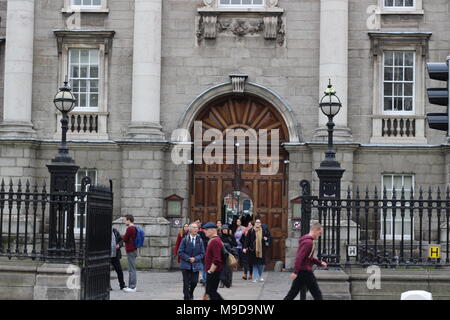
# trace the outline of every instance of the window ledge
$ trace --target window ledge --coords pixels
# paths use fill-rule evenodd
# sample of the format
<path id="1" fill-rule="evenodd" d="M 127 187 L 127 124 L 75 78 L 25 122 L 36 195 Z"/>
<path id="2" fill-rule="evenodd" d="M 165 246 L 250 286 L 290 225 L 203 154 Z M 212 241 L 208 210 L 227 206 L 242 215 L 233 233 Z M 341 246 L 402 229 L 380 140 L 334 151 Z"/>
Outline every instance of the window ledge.
<path id="1" fill-rule="evenodd" d="M 269 8 L 265 7 L 249 7 L 243 8 L 229 7 L 231 8 L 223 7 L 202 7 L 197 9 L 197 11 L 201 14 L 216 13 L 214 14 L 227 13 L 250 13 L 273 14 L 282 14 L 284 11 L 284 9 L 276 7 Z"/>
<path id="2" fill-rule="evenodd" d="M 380 14 L 383 15 L 424 15 L 424 10 L 389 10 L 383 9 L 385 10 L 381 10 Z"/>
<path id="3" fill-rule="evenodd" d="M 76 12 L 85 13 L 109 13 L 109 9 L 107 8 L 95 8 L 91 9 L 85 8 L 62 8 L 61 11 L 62 13 L 66 13 L 68 14 Z"/>

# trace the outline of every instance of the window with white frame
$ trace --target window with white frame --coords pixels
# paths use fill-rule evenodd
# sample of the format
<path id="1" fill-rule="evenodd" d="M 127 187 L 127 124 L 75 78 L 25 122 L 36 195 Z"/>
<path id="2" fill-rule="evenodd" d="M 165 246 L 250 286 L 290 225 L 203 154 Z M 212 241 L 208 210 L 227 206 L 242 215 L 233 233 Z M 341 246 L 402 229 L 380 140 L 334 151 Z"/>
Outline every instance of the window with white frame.
<path id="1" fill-rule="evenodd" d="M 86 186 L 86 190 L 82 190 L 82 185 L 84 177 L 89 177 L 92 185 L 97 185 L 97 169 L 79 169 L 76 176 L 75 187 L 76 192 L 83 192 L 87 191 L 88 185 Z M 74 228 L 75 232 L 79 233 L 81 228 L 81 214 L 82 214 L 81 210 L 83 210 L 84 219 L 85 223 L 84 224 L 84 228 L 85 228 L 87 209 L 86 205 L 81 206 L 78 202 L 75 207 L 75 221 Z"/>
<path id="2" fill-rule="evenodd" d="M 411 8 L 411 9 L 415 7 L 415 0 L 384 0 L 384 7 L 390 9 L 404 9 Z"/>
<path id="3" fill-rule="evenodd" d="M 385 113 L 414 113 L 415 68 L 415 51 L 384 51 L 383 64 L 383 109 Z"/>
<path id="4" fill-rule="evenodd" d="M 384 174 L 382 177 L 382 190 L 386 189 L 388 199 L 392 199 L 394 190 L 398 201 L 401 197 L 403 187 L 405 199 L 408 200 L 414 192 L 414 175 L 410 174 Z M 395 218 L 394 220 L 393 210 L 389 209 L 387 213 L 386 222 L 386 235 L 387 239 L 402 239 L 402 218 L 400 209 L 395 210 Z M 410 212 L 407 208 L 405 211 L 403 229 L 405 240 L 410 240 L 414 237 L 411 233 L 411 226 L 414 230 L 414 220 L 410 217 Z M 381 222 L 381 237 L 384 237 L 384 224 L 382 219 Z M 397 202 L 397 206 L 400 206 L 401 202 Z"/>
<path id="5" fill-rule="evenodd" d="M 98 109 L 99 105 L 99 49 L 89 49 L 71 48 L 69 51 L 69 79 L 72 91 L 77 100 L 76 107 L 82 110 L 93 110 Z"/>
<path id="6" fill-rule="evenodd" d="M 264 1 L 266 0 L 219 0 L 219 6 L 257 6 L 259 7 L 264 5 Z"/>
<path id="7" fill-rule="evenodd" d="M 85 8 L 89 9 L 94 8 L 101 8 L 102 6 L 102 0 L 70 0 L 71 7 L 79 8 L 83 9 Z"/>

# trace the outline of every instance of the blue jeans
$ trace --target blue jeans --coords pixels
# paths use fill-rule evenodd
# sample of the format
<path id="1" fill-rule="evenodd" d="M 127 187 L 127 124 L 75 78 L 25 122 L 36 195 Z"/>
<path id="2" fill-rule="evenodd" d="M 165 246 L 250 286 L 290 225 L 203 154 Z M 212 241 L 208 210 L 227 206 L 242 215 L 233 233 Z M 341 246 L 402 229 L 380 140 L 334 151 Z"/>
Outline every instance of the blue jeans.
<path id="1" fill-rule="evenodd" d="M 257 265 L 253 265 L 253 280 L 255 280 L 257 281 L 262 279 L 262 277 L 264 270 L 265 265 L 261 264 L 255 264 Z"/>

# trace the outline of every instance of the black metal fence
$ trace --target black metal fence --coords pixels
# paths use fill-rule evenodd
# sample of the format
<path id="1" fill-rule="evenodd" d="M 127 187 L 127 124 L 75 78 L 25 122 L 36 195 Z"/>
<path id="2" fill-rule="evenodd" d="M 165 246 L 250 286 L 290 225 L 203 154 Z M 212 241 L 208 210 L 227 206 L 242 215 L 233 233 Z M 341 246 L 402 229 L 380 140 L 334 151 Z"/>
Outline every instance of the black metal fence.
<path id="1" fill-rule="evenodd" d="M 357 186 L 354 197 L 350 188 L 346 191 L 346 197 L 341 199 L 331 198 L 321 198 L 311 195 L 309 183 L 302 182 L 303 196 L 302 217 L 304 226 L 308 228 L 310 219 L 318 220 L 324 227 L 324 231 L 318 242 L 318 256 L 332 265 L 355 264 L 389 266 L 403 265 L 408 266 L 439 265 L 450 265 L 449 243 L 450 205 L 450 187 L 444 193 L 438 188 L 429 188 L 425 192 L 421 187 L 416 195 L 412 192 L 407 194 L 404 189 L 394 190 L 389 194 L 385 188 L 380 194 L 375 186 L 371 193 L 367 187 L 362 193 Z"/>
<path id="2" fill-rule="evenodd" d="M 98 192 L 96 188 L 90 186 L 90 178 L 86 178 L 82 180 L 81 192 L 48 192 L 45 182 L 42 186 L 32 185 L 27 181 L 23 185 L 20 179 L 16 186 L 11 179 L 7 184 L 3 179 L 0 184 L 0 257 L 15 258 L 52 261 L 63 260 L 82 265 L 85 257 L 86 239 L 86 224 L 87 200 L 89 195 Z M 54 209 L 55 228 L 54 232 L 49 232 L 50 213 Z"/>

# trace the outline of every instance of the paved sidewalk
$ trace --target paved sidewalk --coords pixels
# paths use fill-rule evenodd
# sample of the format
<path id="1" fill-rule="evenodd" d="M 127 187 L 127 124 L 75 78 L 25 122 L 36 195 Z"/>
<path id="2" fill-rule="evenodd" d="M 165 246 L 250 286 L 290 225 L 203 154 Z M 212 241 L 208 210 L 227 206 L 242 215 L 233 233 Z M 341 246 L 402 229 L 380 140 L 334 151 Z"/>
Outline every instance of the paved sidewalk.
<path id="1" fill-rule="evenodd" d="M 183 300 L 182 285 L 182 277 L 181 272 L 138 272 L 138 284 L 136 293 L 126 293 L 119 290 L 115 272 L 111 272 L 111 283 L 113 290 L 111 293 L 111 300 Z M 251 281 L 242 280 L 242 272 L 234 272 L 233 286 L 230 288 L 220 288 L 219 293 L 227 300 L 281 300 L 287 293 L 290 287 L 291 281 L 289 275 L 291 273 L 269 272 L 264 273 L 265 282 L 252 283 Z M 201 300 L 205 289 L 200 283 L 196 289 L 194 295 L 195 300 Z M 128 273 L 124 271 L 126 283 L 128 282 Z"/>

